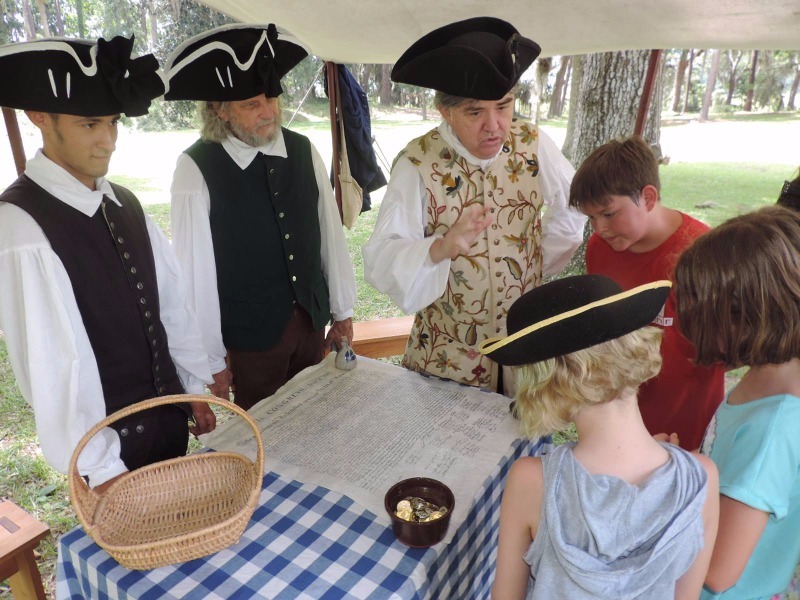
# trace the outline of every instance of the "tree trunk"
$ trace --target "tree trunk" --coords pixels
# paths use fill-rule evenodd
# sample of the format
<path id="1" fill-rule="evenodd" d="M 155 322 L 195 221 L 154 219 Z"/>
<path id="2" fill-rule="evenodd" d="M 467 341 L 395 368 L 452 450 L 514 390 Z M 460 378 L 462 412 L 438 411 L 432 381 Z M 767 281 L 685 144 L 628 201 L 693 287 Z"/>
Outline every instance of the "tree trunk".
<path id="1" fill-rule="evenodd" d="M 140 31 L 144 34 L 144 38 L 149 45 L 148 25 L 147 12 L 148 4 L 148 0 L 141 0 L 138 6 L 139 12 L 139 25 Z M 147 49 L 152 50 L 152 47 Z"/>
<path id="2" fill-rule="evenodd" d="M 654 145 L 659 145 L 661 125 L 661 115 L 664 98 L 664 73 L 666 61 L 666 53 L 662 51 L 659 58 L 659 62 L 656 68 L 655 80 L 651 92 L 651 97 L 646 120 L 644 127 L 644 137 Z M 637 112 L 634 116 L 634 123 L 638 109 L 637 105 Z M 658 151 L 660 154 L 660 145 Z"/>
<path id="3" fill-rule="evenodd" d="M 56 22 L 56 31 L 57 35 L 61 36 L 65 36 L 65 27 L 63 17 L 60 8 L 60 4 L 59 0 L 53 0 L 53 5 Z"/>
<path id="4" fill-rule="evenodd" d="M 173 16 L 176 21 L 180 19 L 181 13 L 181 0 L 170 0 L 171 9 Z"/>
<path id="5" fill-rule="evenodd" d="M 23 10 L 24 28 L 26 39 L 31 40 L 36 39 L 37 36 L 36 31 L 36 26 L 31 6 L 29 0 L 22 0 Z"/>
<path id="6" fill-rule="evenodd" d="M 78 31 L 78 37 L 81 39 L 85 39 L 86 36 L 85 31 L 85 20 L 83 0 L 76 0 L 76 12 Z"/>
<path id="7" fill-rule="evenodd" d="M 371 64 L 362 64 L 363 68 L 360 79 L 360 84 L 363 90 L 369 95 L 369 86 L 373 65 Z"/>
<path id="8" fill-rule="evenodd" d="M 748 85 L 746 99 L 743 109 L 748 112 L 752 111 L 755 82 L 757 67 L 758 55 L 759 51 L 754 49 L 752 56 L 750 73 L 748 81 Z"/>
<path id="9" fill-rule="evenodd" d="M 567 95 L 570 89 L 571 75 L 573 62 L 572 57 L 569 57 L 567 71 L 565 78 L 565 84 L 563 87 L 563 91 L 561 99 L 561 112 L 559 116 L 562 116 L 564 111 L 567 106 Z"/>
<path id="10" fill-rule="evenodd" d="M 392 102 L 391 74 L 392 66 L 391 64 L 383 64 L 381 67 L 381 78 L 379 92 L 379 103 L 383 106 L 390 106 Z"/>
<path id="11" fill-rule="evenodd" d="M 565 140 L 562 151 L 569 160 L 570 156 L 567 152 L 567 145 L 573 145 L 572 140 L 576 140 L 580 133 L 576 133 L 577 120 L 571 115 L 579 110 L 578 105 L 580 92 L 581 82 L 583 78 L 584 64 L 588 55 L 578 55 L 572 57 L 572 77 L 570 87 L 570 109 L 567 122 L 567 126 Z M 579 163 L 572 161 L 573 165 L 577 166 Z"/>
<path id="12" fill-rule="evenodd" d="M 427 90 L 424 88 L 419 88 L 418 96 L 418 100 L 421 107 L 421 115 L 423 121 L 427 120 Z"/>
<path id="13" fill-rule="evenodd" d="M 549 119 L 560 117 L 563 113 L 563 105 L 564 89 L 566 86 L 566 77 L 570 61 L 570 56 L 562 56 L 558 71 L 556 77 L 549 107 L 548 114 Z"/>
<path id="14" fill-rule="evenodd" d="M 686 79 L 686 88 L 682 110 L 683 113 L 687 112 L 689 107 L 689 101 L 691 93 L 691 80 L 693 68 L 694 60 L 694 50 L 690 50 L 689 54 L 688 63 L 688 69 Z"/>
<path id="15" fill-rule="evenodd" d="M 531 80 L 517 83 L 517 91 L 515 101 L 515 113 L 530 118 L 531 114 L 531 104 L 534 84 Z"/>
<path id="16" fill-rule="evenodd" d="M 581 73 L 578 72 L 578 59 L 575 60 L 575 66 L 566 141 L 563 150 L 566 157 L 577 167 L 597 146 L 618 137 L 632 135 L 644 86 L 650 51 L 646 50 L 603 53 L 585 55 L 581 61 Z M 660 129 L 651 118 L 647 118 L 644 136 L 651 144 L 659 143 Z M 655 111 L 659 117 L 655 121 L 660 122 L 661 104 L 655 94 L 650 104 L 650 111 Z"/>
<path id="17" fill-rule="evenodd" d="M 713 50 L 710 69 L 708 76 L 702 105 L 699 120 L 700 122 L 704 122 L 708 120 L 709 112 L 713 102 L 713 92 L 715 87 L 719 69 L 719 65 L 721 53 L 720 50 Z"/>
<path id="18" fill-rule="evenodd" d="M 728 51 L 727 54 L 731 67 L 731 69 L 728 81 L 728 91 L 725 103 L 728 107 L 732 104 L 732 100 L 735 89 L 737 78 L 737 69 L 742 56 L 742 51 Z M 734 52 L 736 52 L 736 59 L 733 58 Z"/>
<path id="19" fill-rule="evenodd" d="M 149 33 L 150 37 L 150 51 L 155 53 L 158 43 L 158 23 L 155 4 L 154 4 L 153 0 L 147 0 L 147 7 L 149 15 L 149 21 L 150 29 Z"/>
<path id="20" fill-rule="evenodd" d="M 796 106 L 795 104 L 795 100 L 800 84 L 800 65 L 798 65 L 795 71 L 794 79 L 788 96 L 787 109 L 790 110 L 795 110 Z"/>
<path id="21" fill-rule="evenodd" d="M 577 55 L 572 57 L 571 64 L 572 76 L 570 86 L 570 108 L 567 123 L 566 136 L 562 151 L 569 160 L 568 148 L 576 145 L 575 141 L 580 135 L 580 129 L 577 123 L 578 119 L 572 117 L 580 110 L 579 99 L 584 72 L 585 60 L 594 55 Z M 586 272 L 585 255 L 586 243 L 591 232 L 591 228 L 588 223 L 584 227 L 582 243 L 565 268 L 563 274 L 581 274 Z M 578 166 L 580 161 L 573 160 L 571 164 Z"/>
<path id="22" fill-rule="evenodd" d="M 45 37 L 51 37 L 51 35 L 47 17 L 47 13 L 45 4 L 44 0 L 37 0 L 37 4 L 39 11 L 39 20 Z"/>
<path id="23" fill-rule="evenodd" d="M 536 65 L 536 73 L 534 83 L 533 106 L 531 112 L 533 122 L 538 124 L 540 119 L 541 107 L 545 98 L 548 75 L 552 66 L 552 57 L 538 58 Z"/>
<path id="24" fill-rule="evenodd" d="M 681 51 L 681 53 L 676 71 L 674 93 L 672 107 L 672 112 L 679 113 L 681 108 L 681 101 L 683 84 L 688 62 L 689 50 L 685 49 Z"/>

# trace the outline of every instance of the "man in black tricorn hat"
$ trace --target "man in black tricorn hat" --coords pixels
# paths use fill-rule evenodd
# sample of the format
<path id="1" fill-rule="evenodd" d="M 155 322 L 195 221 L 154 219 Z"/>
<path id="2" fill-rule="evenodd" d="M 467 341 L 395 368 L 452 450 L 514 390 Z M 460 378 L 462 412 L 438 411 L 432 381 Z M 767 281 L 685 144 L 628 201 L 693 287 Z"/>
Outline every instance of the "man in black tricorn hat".
<path id="1" fill-rule="evenodd" d="M 366 279 L 379 290 L 389 294 L 406 313 L 418 311 L 402 363 L 406 368 L 502 392 L 500 366 L 476 351 L 477 343 L 505 331 L 506 312 L 513 301 L 541 282 L 542 274 L 556 274 L 563 268 L 581 242 L 585 217 L 567 206 L 569 186 L 574 170 L 552 141 L 534 125 L 514 118 L 514 85 L 540 52 L 538 44 L 520 35 L 512 25 L 497 18 L 480 17 L 451 24 L 424 35 L 405 52 L 392 69 L 392 81 L 436 89 L 435 103 L 444 121 L 436 128 L 409 143 L 396 159 L 372 238 L 363 249 Z M 506 392 L 511 378 L 505 377 Z"/>
<path id="2" fill-rule="evenodd" d="M 188 40 L 173 52 L 165 66 L 168 83 L 167 100 L 199 100 L 202 137 L 179 157 L 172 186 L 173 246 L 191 282 L 190 289 L 214 376 L 213 394 L 227 399 L 233 384 L 235 404 L 247 409 L 274 392 L 299 371 L 323 359 L 325 344 L 337 346 L 345 338 L 352 340 L 352 315 L 356 296 L 353 270 L 337 207 L 323 161 L 307 138 L 281 127 L 280 79 L 308 54 L 291 34 L 270 26 L 234 25 L 221 27 Z M 333 324 L 326 340 L 323 328 L 333 317 Z"/>
<path id="3" fill-rule="evenodd" d="M 19 388 L 35 413 L 37 431 L 45 458 L 54 468 L 66 473 L 74 447 L 86 431 L 110 413 L 149 398 L 188 391 L 200 394 L 211 377 L 195 318 L 187 308 L 186 295 L 167 239 L 145 214 L 132 192 L 104 179 L 116 142 L 120 112 L 132 117 L 145 114 L 152 100 L 165 90 L 153 55 L 131 58 L 133 38 L 116 37 L 110 41 L 43 40 L 0 47 L 0 105 L 23 110 L 42 134 L 43 146 L 27 164 L 26 171 L 0 197 L 0 321 Z M 170 405 L 135 414 L 102 431 L 84 449 L 77 466 L 92 487 L 102 490 L 125 471 L 186 453 L 190 418 L 197 420 L 192 432 L 204 433 L 214 429 L 215 417 L 205 403 Z"/>

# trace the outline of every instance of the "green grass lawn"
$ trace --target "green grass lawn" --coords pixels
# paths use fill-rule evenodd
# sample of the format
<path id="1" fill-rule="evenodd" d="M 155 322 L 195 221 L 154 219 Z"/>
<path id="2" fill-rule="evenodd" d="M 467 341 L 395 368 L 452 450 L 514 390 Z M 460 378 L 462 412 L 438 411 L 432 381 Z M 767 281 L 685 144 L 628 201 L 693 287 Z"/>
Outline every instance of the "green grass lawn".
<path id="1" fill-rule="evenodd" d="M 40 546 L 41 557 L 40 566 L 48 593 L 53 595 L 55 558 L 54 539 L 77 523 L 67 499 L 66 478 L 48 467 L 42 458 L 37 444 L 32 412 L 18 393 L 4 344 L 0 338 L 0 499 L 10 498 L 51 527 L 53 535 Z M 786 165 L 714 164 L 689 164 L 675 163 L 662 168 L 662 194 L 665 205 L 684 211 L 714 227 L 728 218 L 774 202 L 787 172 Z M 397 316 L 401 314 L 388 297 L 375 291 L 363 280 L 363 266 L 360 248 L 367 240 L 373 228 L 378 213 L 377 208 L 362 215 L 354 229 L 346 233 L 355 268 L 359 298 L 355 313 L 355 320 L 369 320 Z M 165 204 L 145 206 L 146 210 L 165 231 L 169 233 L 169 206 Z M 0 597 L 11 596 L 5 581 L 0 586 Z M 119 181 L 124 184 L 132 185 L 133 180 Z M 705 203 L 705 208 L 697 207 Z"/>
<path id="2" fill-rule="evenodd" d="M 776 202 L 783 182 L 788 175 L 786 166 L 742 163 L 731 164 L 709 163 L 677 163 L 662 166 L 660 171 L 662 187 L 662 202 L 667 206 L 689 214 L 713 227 L 730 218 Z"/>
<path id="3" fill-rule="evenodd" d="M 41 556 L 40 567 L 48 596 L 53 597 L 56 554 L 56 539 L 77 524 L 68 496 L 66 477 L 50 468 L 42 457 L 37 441 L 32 411 L 19 394 L 9 362 L 5 344 L 0 338 L 0 500 L 10 499 L 50 527 L 51 535 L 42 542 L 38 549 Z M 7 581 L 0 584 L 0 597 L 11 597 Z"/>

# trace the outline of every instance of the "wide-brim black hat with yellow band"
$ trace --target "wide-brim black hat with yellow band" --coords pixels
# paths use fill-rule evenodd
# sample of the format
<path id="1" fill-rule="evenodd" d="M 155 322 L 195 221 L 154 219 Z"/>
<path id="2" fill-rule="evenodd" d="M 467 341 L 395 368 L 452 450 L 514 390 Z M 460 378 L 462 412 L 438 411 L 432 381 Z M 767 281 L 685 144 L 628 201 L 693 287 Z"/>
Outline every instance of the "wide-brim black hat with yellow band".
<path id="1" fill-rule="evenodd" d="M 612 279 L 598 275 L 581 275 L 553 281 L 527 292 L 511 305 L 507 318 L 508 336 L 487 339 L 479 345 L 479 351 L 501 365 L 518 366 L 537 362 L 578 351 L 625 335 L 651 323 L 663 308 L 672 284 L 667 280 L 655 281 L 624 292 Z"/>
<path id="2" fill-rule="evenodd" d="M 509 22 L 491 17 L 477 17 L 449 24 L 428 33 L 407 49 L 394 65 L 391 75 L 392 81 L 426 87 L 452 95 L 479 100 L 500 100 L 510 91 L 541 51 L 539 44 L 521 35 Z"/>

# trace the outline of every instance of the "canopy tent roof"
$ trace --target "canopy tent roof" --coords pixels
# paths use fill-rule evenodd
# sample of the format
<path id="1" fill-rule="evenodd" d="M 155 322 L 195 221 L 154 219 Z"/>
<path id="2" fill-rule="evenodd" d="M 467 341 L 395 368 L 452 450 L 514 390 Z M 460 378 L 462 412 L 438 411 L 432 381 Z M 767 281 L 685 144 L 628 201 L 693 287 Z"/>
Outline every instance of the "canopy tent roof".
<path id="1" fill-rule="evenodd" d="M 474 16 L 495 16 L 513 23 L 522 34 L 535 40 L 543 49 L 542 56 L 569 55 L 628 49 L 685 48 L 754 49 L 800 49 L 800 0 L 598 0 L 506 0 L 490 3 L 483 0 L 319 0 L 312 2 L 297 0 L 200 0 L 242 22 L 278 24 L 295 34 L 321 59 L 342 63 L 394 63 L 408 46 L 424 34 L 447 23 Z"/>

